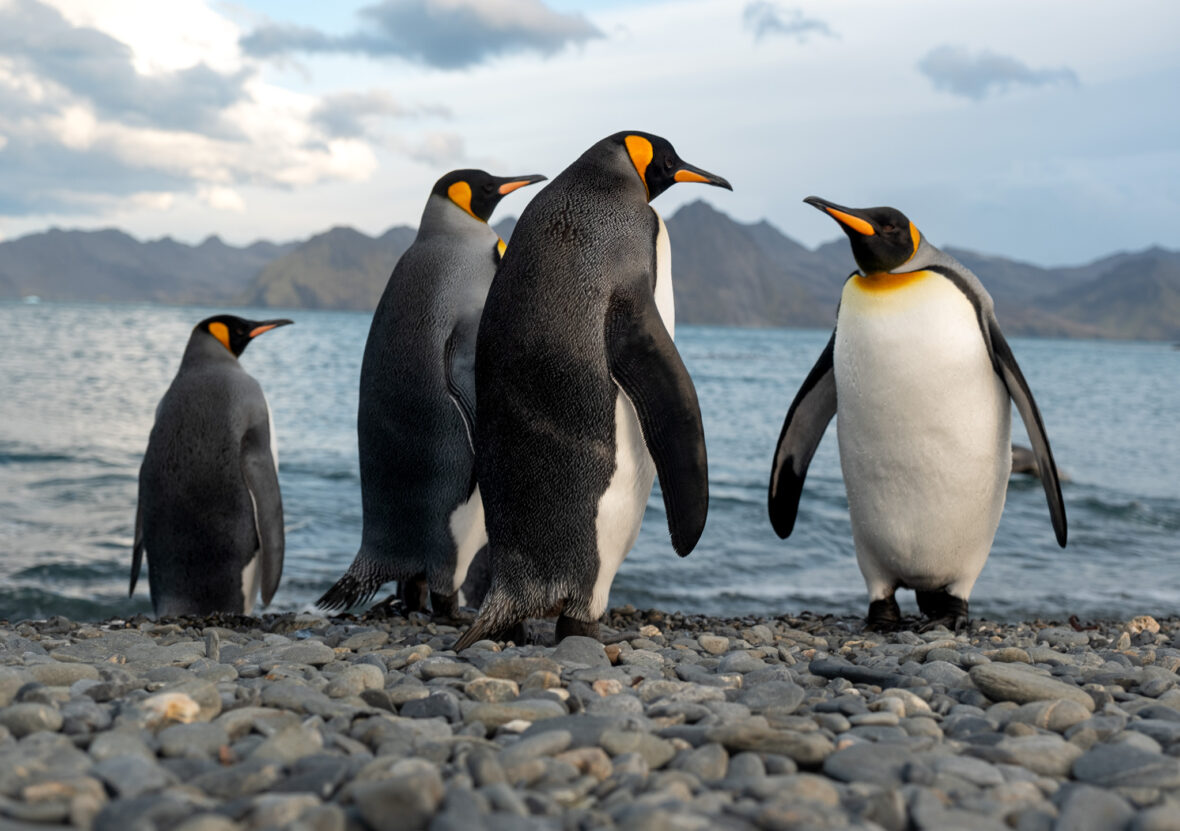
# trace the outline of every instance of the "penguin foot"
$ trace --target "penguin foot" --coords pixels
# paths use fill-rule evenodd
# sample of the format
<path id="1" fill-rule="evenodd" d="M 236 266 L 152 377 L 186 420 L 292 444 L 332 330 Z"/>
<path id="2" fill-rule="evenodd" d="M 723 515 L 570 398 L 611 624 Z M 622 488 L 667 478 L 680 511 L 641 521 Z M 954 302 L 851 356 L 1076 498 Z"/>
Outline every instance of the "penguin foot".
<path id="1" fill-rule="evenodd" d="M 915 591 L 920 611 L 929 619 L 919 628 L 919 632 L 927 632 L 941 625 L 957 634 L 965 630 L 969 624 L 967 600 L 956 597 L 944 590 L 936 591 Z"/>
<path id="2" fill-rule="evenodd" d="M 404 602 L 398 593 L 394 593 L 370 607 L 367 614 L 388 617 L 403 617 L 408 616 L 409 611 L 405 606 Z"/>
<path id="3" fill-rule="evenodd" d="M 526 625 L 524 621 L 521 621 L 496 633 L 490 637 L 491 640 L 498 641 L 511 641 L 518 645 L 522 645 L 527 643 L 528 634 Z"/>
<path id="4" fill-rule="evenodd" d="M 894 596 L 890 595 L 889 597 L 871 602 L 866 620 L 865 629 L 880 632 L 889 632 L 896 631 L 901 623 L 901 614 L 899 606 Z"/>
<path id="5" fill-rule="evenodd" d="M 425 611 L 427 607 L 427 599 L 429 595 L 427 582 L 424 575 L 418 575 L 398 582 L 398 595 L 407 612 Z"/>
<path id="6" fill-rule="evenodd" d="M 458 606 L 458 600 L 457 593 L 446 594 L 430 591 L 430 605 L 432 616 L 436 619 L 449 619 L 457 612 Z"/>
<path id="7" fill-rule="evenodd" d="M 599 624 L 597 620 L 588 622 L 579 620 L 562 614 L 557 619 L 555 631 L 555 643 L 559 643 L 565 638 L 571 636 L 584 636 L 599 640 Z"/>

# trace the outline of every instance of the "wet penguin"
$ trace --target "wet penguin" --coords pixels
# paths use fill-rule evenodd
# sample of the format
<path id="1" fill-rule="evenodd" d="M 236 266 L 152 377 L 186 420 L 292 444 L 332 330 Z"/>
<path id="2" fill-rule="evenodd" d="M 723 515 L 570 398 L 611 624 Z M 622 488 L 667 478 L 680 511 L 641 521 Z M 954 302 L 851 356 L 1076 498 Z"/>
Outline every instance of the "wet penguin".
<path id="1" fill-rule="evenodd" d="M 483 510 L 474 474 L 474 437 L 476 413 L 474 370 L 476 334 L 486 295 L 505 245 L 487 222 L 498 203 L 511 192 L 546 178 L 539 175 L 496 177 L 481 170 L 455 170 L 439 178 L 428 198 L 415 240 L 396 264 L 373 318 L 363 358 L 357 423 L 363 511 L 362 542 L 347 573 L 317 601 L 325 609 L 344 609 L 367 602 L 386 581 L 399 580 L 400 597 L 409 611 L 424 609 L 428 590 L 435 615 L 450 616 L 456 611 L 459 590 L 473 560 L 486 541 Z"/>
<path id="2" fill-rule="evenodd" d="M 837 416 L 839 448 L 858 563 L 870 592 L 869 626 L 890 629 L 901 621 L 894 589 L 915 589 L 920 610 L 930 621 L 960 628 L 967 623 L 968 597 L 988 555 L 1003 509 L 1011 464 L 1010 401 L 1015 403 L 1029 434 L 1059 545 L 1066 545 L 1066 516 L 1056 467 L 1037 405 L 995 318 L 992 300 L 974 273 L 927 241 L 903 214 L 892 208 L 849 209 L 812 196 L 804 200 L 833 217 L 847 234 L 859 269 L 845 282 L 833 336 L 792 402 L 775 452 L 769 494 L 769 517 L 780 538 L 791 534 L 807 468 L 831 418 Z"/>
<path id="3" fill-rule="evenodd" d="M 636 538 L 656 472 L 660 478 L 674 548 L 682 557 L 692 551 L 704 527 L 708 501 L 707 463 L 701 418 L 694 386 L 673 343 L 673 309 L 669 241 L 663 221 L 648 203 L 676 182 L 698 182 L 729 188 L 727 181 L 682 161 L 667 140 L 641 132 L 621 132 L 596 143 L 540 192 L 522 214 L 488 296 L 477 342 L 476 381 L 480 411 L 476 432 L 477 469 L 486 510 L 492 585 L 475 623 L 455 645 L 459 650 L 482 638 L 501 635 L 527 617 L 559 614 L 556 635 L 595 634 L 615 573 Z"/>
<path id="4" fill-rule="evenodd" d="M 133 595 L 145 551 L 149 562 L 150 593 L 157 616 L 205 615 L 217 612 L 249 614 L 260 589 L 264 606 L 272 599 L 281 578 L 284 554 L 283 510 L 277 475 L 277 454 L 270 410 L 260 386 L 237 361 L 254 337 L 292 321 L 285 319 L 254 321 L 231 315 L 218 315 L 202 321 L 193 329 L 176 376 L 158 406 L 141 469 L 129 593 Z"/>

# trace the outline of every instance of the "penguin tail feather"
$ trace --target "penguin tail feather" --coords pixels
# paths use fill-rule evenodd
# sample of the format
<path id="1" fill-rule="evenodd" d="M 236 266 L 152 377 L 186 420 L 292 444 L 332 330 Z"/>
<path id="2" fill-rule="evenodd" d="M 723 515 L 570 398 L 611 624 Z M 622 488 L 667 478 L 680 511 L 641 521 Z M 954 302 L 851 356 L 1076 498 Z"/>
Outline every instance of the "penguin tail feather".
<path id="1" fill-rule="evenodd" d="M 368 603 L 376 593 L 381 584 L 363 580 L 350 572 L 342 577 L 321 597 L 316 602 L 316 606 L 327 611 L 341 611 Z"/>
<path id="2" fill-rule="evenodd" d="M 509 627 L 521 621 L 524 616 L 518 610 L 508 594 L 494 586 L 489 591 L 475 621 L 452 647 L 457 652 L 463 650 L 480 640 L 495 637 Z"/>

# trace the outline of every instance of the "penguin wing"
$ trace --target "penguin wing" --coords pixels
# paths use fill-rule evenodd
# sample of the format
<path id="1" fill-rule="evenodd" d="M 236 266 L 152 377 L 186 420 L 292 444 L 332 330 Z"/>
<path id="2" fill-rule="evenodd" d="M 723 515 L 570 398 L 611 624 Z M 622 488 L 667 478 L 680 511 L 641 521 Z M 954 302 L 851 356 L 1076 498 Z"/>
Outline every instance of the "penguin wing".
<path id="1" fill-rule="evenodd" d="M 1028 433 L 1047 499 L 1051 519 L 1058 543 L 1064 549 L 1067 539 L 1067 521 L 1058 472 L 1037 404 L 1012 352 L 1003 335 L 994 314 L 988 313 L 986 317 L 986 333 L 993 366 L 1004 384 L 1020 415 Z"/>
<path id="2" fill-rule="evenodd" d="M 263 604 L 268 605 L 278 587 L 282 571 L 285 546 L 282 502 L 275 462 L 271 453 L 269 427 L 264 424 L 251 427 L 243 437 L 241 448 L 241 465 L 243 477 L 253 504 L 255 525 L 260 549 L 259 554 L 261 573 L 261 593 Z"/>
<path id="3" fill-rule="evenodd" d="M 475 344 L 476 326 L 462 320 L 449 335 L 444 347 L 444 367 L 447 390 L 453 402 L 463 418 L 468 444 L 474 454 L 475 414 Z"/>
<path id="4" fill-rule="evenodd" d="M 661 485 L 673 547 L 680 556 L 685 556 L 693 550 L 703 531 L 708 511 L 707 459 L 703 428 L 696 392 L 690 377 L 659 314 L 653 294 L 649 290 L 616 291 L 611 298 L 605 319 L 605 347 L 610 374 L 635 408 L 646 445 L 653 458 Z"/>
<path id="5" fill-rule="evenodd" d="M 142 504 L 137 504 L 133 548 L 133 555 L 130 574 L 129 597 L 133 596 L 141 569 L 143 556 L 143 513 Z"/>
<path id="6" fill-rule="evenodd" d="M 835 331 L 828 343 L 803 383 L 787 413 L 775 452 L 769 489 L 768 511 L 772 526 L 780 538 L 786 539 L 793 530 L 802 489 L 809 465 L 829 423 L 837 410 L 834 358 Z"/>

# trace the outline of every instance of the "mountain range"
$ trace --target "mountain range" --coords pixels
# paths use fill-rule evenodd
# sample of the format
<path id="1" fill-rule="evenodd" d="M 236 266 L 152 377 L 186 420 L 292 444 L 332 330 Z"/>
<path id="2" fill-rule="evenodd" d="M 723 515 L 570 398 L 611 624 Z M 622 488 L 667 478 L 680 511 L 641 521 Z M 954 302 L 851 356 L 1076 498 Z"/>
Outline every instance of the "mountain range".
<path id="1" fill-rule="evenodd" d="M 349 227 L 337 227 L 301 242 L 258 242 L 246 247 L 229 246 L 214 236 L 193 247 L 168 238 L 143 243 L 118 230 L 66 231 L 55 229 L 0 243 L 0 298 L 39 297 L 46 300 L 370 310 L 375 307 L 395 262 L 414 239 L 415 229 L 401 224 L 374 238 Z M 678 322 L 749 326 L 831 327 L 843 281 L 855 268 L 849 247 L 843 238 L 809 250 L 765 221 L 743 225 L 701 201 L 685 205 L 666 221 L 672 242 Z M 1155 247 L 1138 252 L 1116 253 L 1081 266 L 1048 268 L 947 246 L 946 250 L 974 271 L 995 299 L 999 318 L 1008 334 L 1180 340 L 1180 252 Z M 516 220 L 506 218 L 493 227 L 508 240 Z"/>

